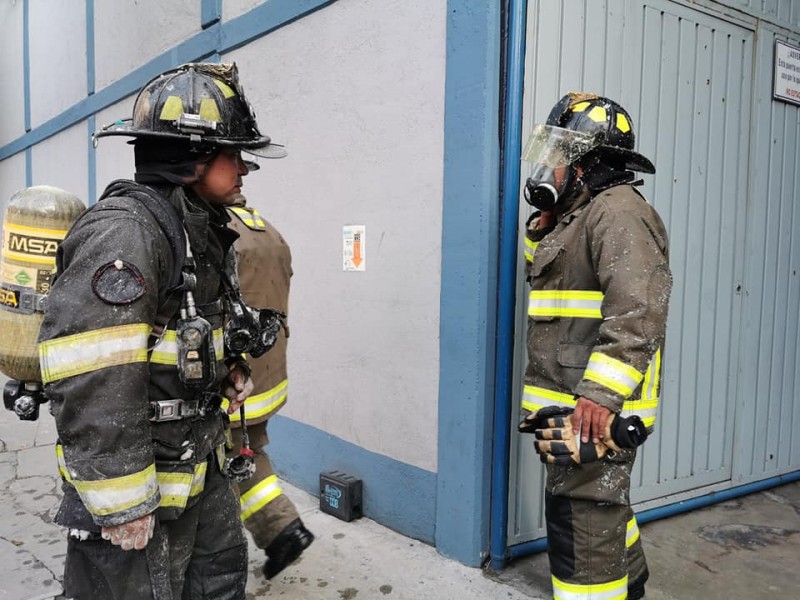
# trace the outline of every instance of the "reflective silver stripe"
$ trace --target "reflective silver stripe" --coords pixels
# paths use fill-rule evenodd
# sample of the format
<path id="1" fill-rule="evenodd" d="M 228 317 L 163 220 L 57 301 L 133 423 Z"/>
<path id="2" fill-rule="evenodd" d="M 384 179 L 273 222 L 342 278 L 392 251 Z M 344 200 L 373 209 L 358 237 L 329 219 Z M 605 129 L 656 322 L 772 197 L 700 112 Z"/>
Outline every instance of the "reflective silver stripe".
<path id="1" fill-rule="evenodd" d="M 627 589 L 628 577 L 627 575 L 622 578 L 617 580 L 605 583 L 583 585 L 567 583 L 560 580 L 554 576 L 551 576 L 553 588 L 554 600 L 622 600 L 627 597 Z"/>
<path id="2" fill-rule="evenodd" d="M 147 346 L 150 326 L 146 324 L 128 324 L 89 331 L 44 341 L 38 347 L 43 382 L 47 383 L 113 366 L 147 361 Z"/>
<path id="3" fill-rule="evenodd" d="M 632 546 L 640 537 L 640 533 L 637 522 L 635 516 L 627 522 L 626 541 L 626 547 L 628 548 Z"/>
<path id="4" fill-rule="evenodd" d="M 193 497 L 202 492 L 204 488 L 207 469 L 207 461 L 195 465 L 194 473 L 174 472 L 158 472 L 157 477 L 161 498 L 159 506 L 164 507 L 175 507 L 182 508 L 186 506 L 189 497 Z"/>
<path id="5" fill-rule="evenodd" d="M 86 507 L 93 515 L 106 515 L 124 511 L 147 501 L 158 493 L 158 483 L 155 466 L 153 463 L 142 471 L 121 477 L 93 481 L 79 480 L 72 474 L 72 482 Z"/>
<path id="6" fill-rule="evenodd" d="M 203 462 L 195 465 L 195 471 L 190 492 L 190 497 L 196 496 L 204 490 L 205 482 L 207 471 L 208 461 Z"/>
<path id="7" fill-rule="evenodd" d="M 602 319 L 601 307 L 604 296 L 602 292 L 598 291 L 568 290 L 531 290 L 529 297 L 528 315 L 542 317 L 589 318 Z"/>
<path id="8" fill-rule="evenodd" d="M 154 347 L 150 355 L 150 362 L 158 364 L 171 365 L 177 365 L 177 339 L 175 330 L 166 330 L 162 338 Z M 222 360 L 224 356 L 224 342 L 222 329 L 213 329 L 213 343 L 217 360 Z"/>
<path id="9" fill-rule="evenodd" d="M 624 417 L 629 417 L 634 415 L 638 415 L 642 419 L 644 426 L 650 428 L 654 426 L 657 414 L 658 406 L 658 400 L 647 402 L 647 403 L 639 401 L 626 401 L 620 414 Z"/>
<path id="10" fill-rule="evenodd" d="M 531 412 L 535 412 L 544 406 L 555 405 L 559 405 L 572 408 L 576 407 L 576 401 L 573 395 L 547 389 L 530 385 L 525 385 L 523 395 L 522 404 L 522 408 Z"/>
<path id="11" fill-rule="evenodd" d="M 241 506 L 241 519 L 245 520 L 262 508 L 276 497 L 283 494 L 278 482 L 277 476 L 271 475 L 259 483 L 242 495 L 240 500 Z"/>
<path id="12" fill-rule="evenodd" d="M 600 352 L 593 352 L 590 358 L 584 373 L 583 378 L 599 384 L 626 398 L 632 394 L 642 380 L 644 375 L 631 366 Z"/>
<path id="13" fill-rule="evenodd" d="M 186 506 L 194 477 L 193 473 L 171 472 L 159 472 L 157 475 L 158 483 L 161 496 L 159 506 L 164 507 L 177 507 L 182 508 Z"/>
<path id="14" fill-rule="evenodd" d="M 248 397 L 245 403 L 245 416 L 247 420 L 258 418 L 269 414 L 286 402 L 288 391 L 288 380 L 284 379 L 281 383 L 266 392 Z M 240 421 L 241 419 L 239 411 L 229 416 L 231 422 Z M 226 409 L 230 402 L 227 399 L 223 400 L 222 408 Z"/>

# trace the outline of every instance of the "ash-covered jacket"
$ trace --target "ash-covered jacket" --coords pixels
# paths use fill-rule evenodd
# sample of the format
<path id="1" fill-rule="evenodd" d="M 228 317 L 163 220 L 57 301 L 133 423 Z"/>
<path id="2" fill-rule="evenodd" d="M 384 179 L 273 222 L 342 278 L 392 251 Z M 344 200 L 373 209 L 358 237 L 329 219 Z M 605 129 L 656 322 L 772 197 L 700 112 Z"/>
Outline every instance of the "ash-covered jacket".
<path id="1" fill-rule="evenodd" d="M 640 416 L 649 429 L 655 425 L 661 378 L 661 363 L 672 280 L 668 262 L 668 241 L 665 228 L 658 214 L 630 184 L 612 187 L 591 198 L 587 187 L 568 203 L 568 208 L 551 230 L 536 230 L 536 218 L 529 221 L 526 244 L 527 273 L 530 286 L 527 341 L 528 359 L 524 382 L 523 409 L 533 412 L 546 405 L 575 406 L 577 397 L 584 396 L 617 413 Z"/>
<path id="2" fill-rule="evenodd" d="M 175 519 L 202 494 L 209 459 L 222 460 L 227 416 L 217 410 L 200 417 L 153 423 L 153 401 L 193 398 L 177 376 L 176 316 L 171 319 L 160 340 L 154 333 L 157 316 L 166 298 L 173 269 L 173 251 L 156 218 L 137 200 L 129 197 L 132 182 L 118 181 L 108 187 L 100 201 L 80 217 L 59 248 L 56 278 L 48 298 L 48 308 L 40 330 L 39 349 L 43 382 L 60 437 L 57 450 L 65 495 L 56 520 L 64 526 L 92 531 L 126 522 L 159 509 L 159 519 Z M 222 334 L 224 313 L 220 273 L 236 234 L 226 228 L 227 214 L 196 199 L 190 199 L 177 187 L 158 188 L 164 202 L 171 202 L 178 210 L 195 258 L 197 282 L 194 297 L 199 312 L 212 325 L 216 360 L 216 390 L 227 375 Z"/>
<path id="3" fill-rule="evenodd" d="M 232 216 L 230 227 L 240 235 L 234 246 L 237 258 L 239 282 L 245 302 L 251 307 L 260 309 L 269 308 L 288 314 L 290 279 L 292 275 L 290 247 L 276 228 L 253 208 L 246 205 L 246 200 L 242 196 L 234 206 L 227 209 Z M 287 399 L 288 387 L 286 354 L 288 331 L 281 328 L 276 344 L 270 351 L 257 358 L 248 357 L 254 389 L 245 406 L 245 414 L 248 425 L 264 422 L 284 405 Z M 230 416 L 233 427 L 240 424 L 239 412 Z"/>

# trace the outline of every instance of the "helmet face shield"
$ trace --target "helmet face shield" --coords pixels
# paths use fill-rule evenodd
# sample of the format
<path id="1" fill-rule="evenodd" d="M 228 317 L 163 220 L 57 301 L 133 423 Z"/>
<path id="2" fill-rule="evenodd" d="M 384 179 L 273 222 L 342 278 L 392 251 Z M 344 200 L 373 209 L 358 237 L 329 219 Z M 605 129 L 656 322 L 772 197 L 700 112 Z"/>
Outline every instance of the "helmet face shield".
<path id="1" fill-rule="evenodd" d="M 583 132 L 547 125 L 540 125 L 535 127 L 527 143 L 522 155 L 522 160 L 537 165 L 543 165 L 551 169 L 561 166 L 569 166 L 602 143 L 602 136 L 595 132 Z"/>
<path id="2" fill-rule="evenodd" d="M 549 125 L 537 125 L 529 138 L 521 159 L 533 164 L 533 171 L 527 180 L 524 192 L 525 200 L 537 209 L 545 211 L 552 210 L 573 179 L 574 173 L 573 164 L 586 154 L 600 145 L 603 137 L 596 132 L 582 132 Z"/>

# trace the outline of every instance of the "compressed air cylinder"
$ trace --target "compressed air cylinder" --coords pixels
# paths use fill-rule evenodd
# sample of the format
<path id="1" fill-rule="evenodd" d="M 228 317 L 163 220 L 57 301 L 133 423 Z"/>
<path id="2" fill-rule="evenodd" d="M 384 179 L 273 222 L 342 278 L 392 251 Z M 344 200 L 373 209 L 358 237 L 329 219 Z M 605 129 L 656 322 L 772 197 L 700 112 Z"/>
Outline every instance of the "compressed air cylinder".
<path id="1" fill-rule="evenodd" d="M 41 381 L 36 340 L 43 317 L 44 301 L 49 291 L 59 242 L 63 240 L 69 228 L 86 206 L 79 198 L 59 188 L 48 186 L 33 186 L 19 191 L 9 200 L 3 219 L 3 243 L 0 255 L 0 371 L 10 378 L 25 382 Z"/>

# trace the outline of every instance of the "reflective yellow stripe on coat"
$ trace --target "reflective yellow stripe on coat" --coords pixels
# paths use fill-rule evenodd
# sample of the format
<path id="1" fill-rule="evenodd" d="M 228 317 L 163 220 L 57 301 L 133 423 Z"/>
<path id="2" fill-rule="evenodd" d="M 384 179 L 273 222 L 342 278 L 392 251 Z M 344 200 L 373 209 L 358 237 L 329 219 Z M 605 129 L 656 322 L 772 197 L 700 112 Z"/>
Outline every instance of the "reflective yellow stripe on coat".
<path id="1" fill-rule="evenodd" d="M 635 516 L 627 522 L 626 541 L 626 548 L 630 548 L 640 537 L 640 533 L 637 522 Z"/>
<path id="2" fill-rule="evenodd" d="M 641 382 L 642 392 L 640 398 L 624 400 L 621 415 L 625 417 L 636 415 L 640 417 L 646 427 L 651 428 L 655 425 L 659 400 L 659 386 L 661 363 L 661 350 L 657 351 L 646 372 L 634 386 L 635 374 L 639 374 L 635 369 L 604 355 L 602 359 L 593 360 L 601 353 L 593 353 L 587 368 L 604 374 L 603 378 L 584 374 L 585 378 L 595 381 L 601 379 L 613 381 L 614 388 L 608 387 L 623 395 L 630 395 Z M 522 408 L 533 413 L 545 406 L 555 405 L 571 408 L 576 406 L 574 395 L 525 384 L 522 401 Z M 627 394 L 622 393 L 627 390 Z"/>
<path id="3" fill-rule="evenodd" d="M 532 262 L 536 249 L 540 242 L 535 242 L 526 237 L 525 240 L 524 257 L 527 262 Z"/>
<path id="4" fill-rule="evenodd" d="M 627 593 L 628 575 L 620 579 L 605 583 L 584 585 L 567 583 L 560 580 L 552 575 L 553 595 L 555 600 L 622 600 L 627 597 Z"/>
<path id="5" fill-rule="evenodd" d="M 241 517 L 243 521 L 257 512 L 278 496 L 282 494 L 282 490 L 279 485 L 277 476 L 271 475 L 254 486 L 241 496 L 240 500 L 241 508 Z"/>
<path id="6" fill-rule="evenodd" d="M 84 332 L 45 341 L 39 344 L 38 349 L 43 383 L 48 383 L 65 378 L 98 370 L 108 367 L 147 361 L 147 346 L 151 327 L 146 324 L 129 324 Z"/>
<path id="7" fill-rule="evenodd" d="M 572 318 L 583 318 L 602 319 L 601 307 L 604 296 L 601 291 L 573 290 L 531 290 L 529 297 L 528 316 L 533 317 Z"/>
<path id="8" fill-rule="evenodd" d="M 122 512 L 140 504 L 145 503 L 159 491 L 155 465 L 151 464 L 142 471 L 120 477 L 98 480 L 80 480 L 73 477 L 71 482 L 78 492 L 86 508 L 94 515 L 107 515 Z"/>

